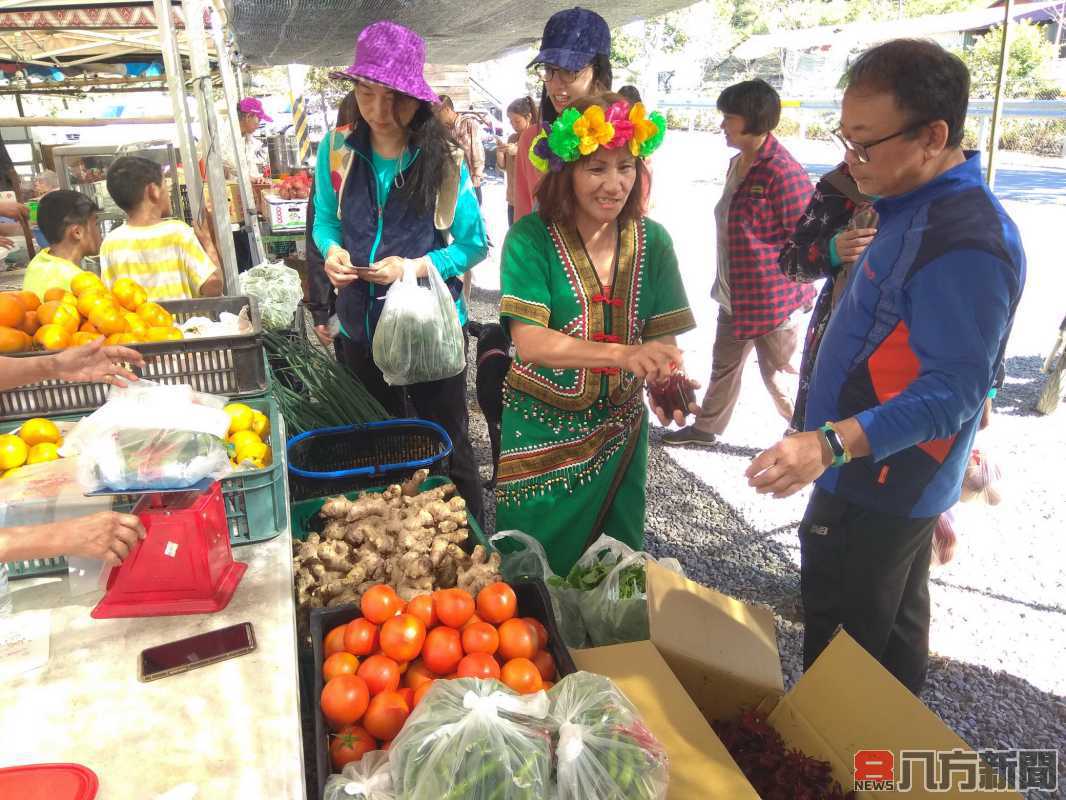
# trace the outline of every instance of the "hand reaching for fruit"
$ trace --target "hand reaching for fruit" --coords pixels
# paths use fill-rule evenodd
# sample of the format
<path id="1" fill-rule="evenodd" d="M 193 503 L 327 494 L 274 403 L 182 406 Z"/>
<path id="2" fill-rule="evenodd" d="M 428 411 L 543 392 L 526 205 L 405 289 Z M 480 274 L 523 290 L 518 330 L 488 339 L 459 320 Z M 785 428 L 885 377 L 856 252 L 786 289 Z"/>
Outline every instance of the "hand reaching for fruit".
<path id="1" fill-rule="evenodd" d="M 52 356 L 56 378 L 74 382 L 102 382 L 121 387 L 127 386 L 127 381 L 135 381 L 139 378 L 123 366 L 123 362 L 140 367 L 144 367 L 144 360 L 140 353 L 132 349 L 120 346 L 105 346 L 103 336 L 85 345 L 66 349 Z"/>

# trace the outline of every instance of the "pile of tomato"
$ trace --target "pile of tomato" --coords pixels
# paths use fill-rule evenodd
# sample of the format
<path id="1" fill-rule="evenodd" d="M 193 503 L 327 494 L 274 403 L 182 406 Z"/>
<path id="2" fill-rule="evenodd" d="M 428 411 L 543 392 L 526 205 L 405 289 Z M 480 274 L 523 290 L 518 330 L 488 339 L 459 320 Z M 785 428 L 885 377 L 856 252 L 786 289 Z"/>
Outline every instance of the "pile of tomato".
<path id="1" fill-rule="evenodd" d="M 406 604 L 388 584 L 371 586 L 361 600 L 362 617 L 333 629 L 324 637 L 323 689 L 320 699 L 322 712 L 334 734 L 330 749 L 334 770 L 376 749 L 387 749 L 435 680 L 461 678 L 497 679 L 518 693 L 531 693 L 552 687 L 557 667 L 548 649 L 548 630 L 537 619 L 517 617 L 517 595 L 507 583 L 497 582 L 481 590 L 475 598 L 463 589 L 447 589 L 414 598 Z"/>

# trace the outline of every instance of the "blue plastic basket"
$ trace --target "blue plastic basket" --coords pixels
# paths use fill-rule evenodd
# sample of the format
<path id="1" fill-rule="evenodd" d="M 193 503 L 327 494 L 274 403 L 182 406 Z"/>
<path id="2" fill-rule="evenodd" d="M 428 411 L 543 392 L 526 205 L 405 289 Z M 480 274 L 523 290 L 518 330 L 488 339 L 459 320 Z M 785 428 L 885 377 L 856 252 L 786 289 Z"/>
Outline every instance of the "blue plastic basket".
<path id="1" fill-rule="evenodd" d="M 444 428 L 434 422 L 418 419 L 399 419 L 306 431 L 290 439 L 287 447 L 290 495 L 294 501 L 345 493 L 380 485 L 382 475 L 427 468 L 435 472 L 447 472 L 447 460 L 453 449 L 452 441 Z"/>

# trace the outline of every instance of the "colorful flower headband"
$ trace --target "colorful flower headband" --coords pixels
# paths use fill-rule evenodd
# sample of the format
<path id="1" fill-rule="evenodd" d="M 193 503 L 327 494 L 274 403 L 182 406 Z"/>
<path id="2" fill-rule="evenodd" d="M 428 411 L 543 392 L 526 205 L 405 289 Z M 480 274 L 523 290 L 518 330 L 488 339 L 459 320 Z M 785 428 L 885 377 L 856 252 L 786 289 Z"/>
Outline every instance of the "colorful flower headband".
<path id="1" fill-rule="evenodd" d="M 544 124 L 541 131 L 533 141 L 529 156 L 531 162 L 539 172 L 559 172 L 565 164 L 591 154 L 601 147 L 614 150 L 626 144 L 634 157 L 647 158 L 662 144 L 666 129 L 666 121 L 660 112 L 653 112 L 646 117 L 644 104 L 638 102 L 632 106 L 621 100 L 612 104 L 606 111 L 598 105 L 592 105 L 583 112 L 567 107 L 552 125 Z"/>

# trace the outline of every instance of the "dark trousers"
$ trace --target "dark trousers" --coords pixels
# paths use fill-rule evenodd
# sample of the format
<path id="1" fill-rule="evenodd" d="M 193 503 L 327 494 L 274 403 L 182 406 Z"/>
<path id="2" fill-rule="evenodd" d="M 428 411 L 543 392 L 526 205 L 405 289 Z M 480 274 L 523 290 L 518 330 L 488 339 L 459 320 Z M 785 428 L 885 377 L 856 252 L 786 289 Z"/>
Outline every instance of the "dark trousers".
<path id="1" fill-rule="evenodd" d="M 801 587 L 804 610 L 804 669 L 809 667 L 830 641 L 839 625 L 915 695 L 919 694 L 927 673 L 930 612 L 928 580 L 935 517 L 916 519 L 870 511 L 816 488 L 799 529 L 801 549 Z"/>
<path id="2" fill-rule="evenodd" d="M 453 378 L 401 387 L 389 387 L 368 350 L 347 340 L 338 354 L 372 395 L 393 415 L 399 417 L 411 416 L 435 422 L 445 429 L 451 438 L 453 446 L 450 462 L 449 476 L 466 502 L 470 513 L 483 525 L 483 499 L 481 482 L 476 461 L 468 433 L 469 424 L 466 383 L 466 370 Z"/>
<path id="3" fill-rule="evenodd" d="M 508 228 L 514 225 L 515 208 L 513 204 L 508 204 L 508 210 L 507 214 L 508 222 Z"/>

